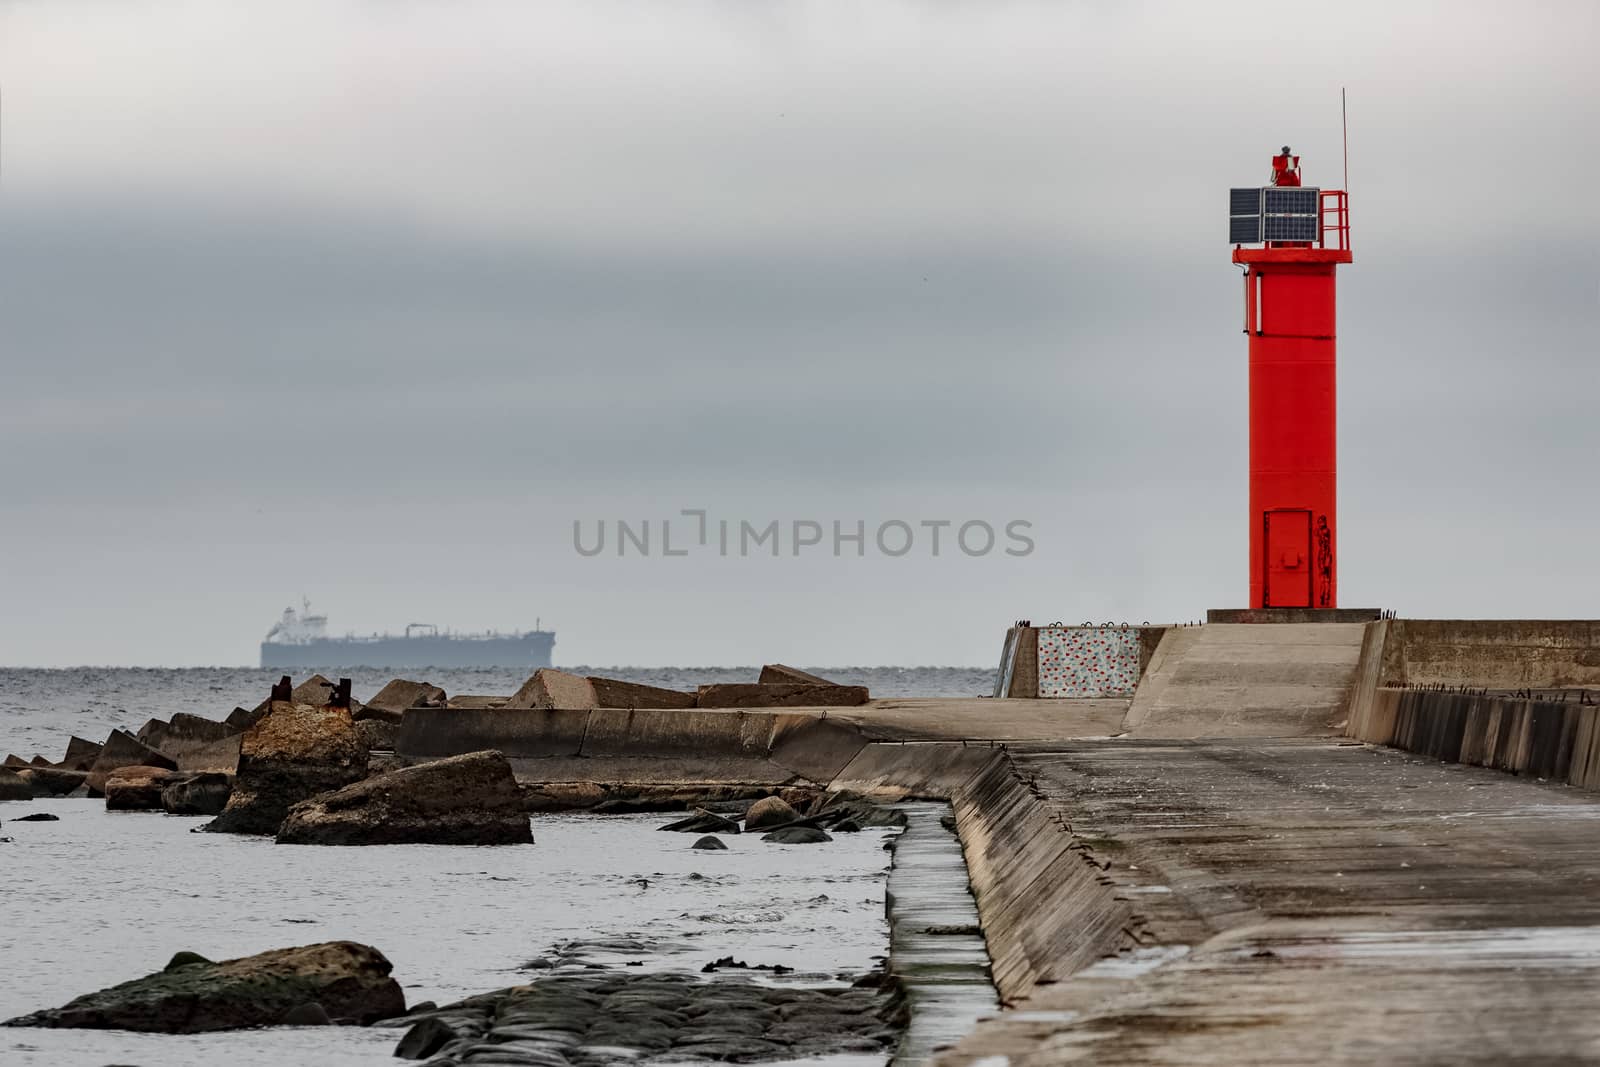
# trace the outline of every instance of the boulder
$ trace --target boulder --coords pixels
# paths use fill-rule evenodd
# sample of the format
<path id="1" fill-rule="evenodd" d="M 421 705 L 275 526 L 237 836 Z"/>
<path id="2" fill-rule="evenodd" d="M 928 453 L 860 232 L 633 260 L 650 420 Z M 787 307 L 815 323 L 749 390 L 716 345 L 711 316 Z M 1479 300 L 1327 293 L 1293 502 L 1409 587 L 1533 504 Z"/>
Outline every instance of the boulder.
<path id="1" fill-rule="evenodd" d="M 779 797 L 765 797 L 751 805 L 745 816 L 745 830 L 750 831 L 789 824 L 801 818 L 795 808 Z"/>
<path id="2" fill-rule="evenodd" d="M 17 775 L 25 781 L 33 791 L 35 797 L 65 796 L 84 784 L 88 776 L 86 772 L 48 768 L 27 768 L 16 771 Z"/>
<path id="3" fill-rule="evenodd" d="M 550 668 L 541 668 L 532 675 L 504 706 L 513 709 L 592 709 L 599 706 L 594 688 L 588 679 Z"/>
<path id="4" fill-rule="evenodd" d="M 29 767 L 48 767 L 52 766 L 49 760 L 39 755 L 35 755 L 29 761 Z"/>
<path id="5" fill-rule="evenodd" d="M 30 766 L 27 760 L 13 753 L 6 756 L 3 761 L 0 761 L 0 767 L 11 768 L 16 769 Z"/>
<path id="6" fill-rule="evenodd" d="M 411 1060 L 426 1060 L 459 1036 L 458 1031 L 438 1017 L 429 1017 L 415 1024 L 402 1038 L 393 1052 L 393 1057 Z"/>
<path id="7" fill-rule="evenodd" d="M 831 836 L 822 830 L 809 826 L 790 826 L 762 835 L 761 841 L 782 844 L 798 844 L 825 843 L 834 840 Z"/>
<path id="8" fill-rule="evenodd" d="M 276 836 L 280 844 L 356 845 L 414 843 L 486 845 L 533 843 L 530 822 L 509 763 L 500 752 L 482 751 L 402 768 L 299 803 L 290 810 Z"/>
<path id="9" fill-rule="evenodd" d="M 37 812 L 11 819 L 12 823 L 21 822 L 42 822 L 59 821 L 59 816 L 51 813 Z"/>
<path id="10" fill-rule="evenodd" d="M 393 723 L 399 722 L 405 710 L 415 707 L 443 707 L 447 697 L 444 690 L 428 683 L 395 678 L 388 683 L 354 715 L 355 720 L 380 719 Z"/>
<path id="11" fill-rule="evenodd" d="M 177 763 L 169 757 L 143 744 L 132 735 L 122 730 L 115 730 L 109 735 L 89 773 L 86 783 L 91 796 L 103 795 L 106 780 L 112 772 L 125 767 L 141 766 L 177 770 Z"/>
<path id="12" fill-rule="evenodd" d="M 167 784 L 161 792 L 160 807 L 170 815 L 198 815 L 217 816 L 223 811 L 232 791 L 232 779 L 226 773 L 204 772 Z"/>
<path id="13" fill-rule="evenodd" d="M 274 834 L 292 806 L 315 795 L 340 788 L 367 776 L 368 752 L 356 732 L 349 709 L 275 701 L 267 715 L 243 735 L 235 787 L 222 813 L 204 829 L 211 832 Z"/>
<path id="14" fill-rule="evenodd" d="M 77 736 L 71 736 L 63 759 L 58 766 L 65 770 L 89 771 L 102 752 L 102 746 Z"/>
<path id="15" fill-rule="evenodd" d="M 682 709 L 693 708 L 697 697 L 692 693 L 594 676 L 587 677 L 599 707 L 627 709 L 672 708 Z"/>
<path id="16" fill-rule="evenodd" d="M 0 767 L 0 801 L 15 800 L 32 800 L 34 796 L 32 789 L 27 781 L 16 771 L 8 767 Z"/>
<path id="17" fill-rule="evenodd" d="M 767 664 L 762 667 L 758 680 L 759 684 L 769 685 L 774 684 L 798 684 L 832 686 L 838 683 L 783 664 Z"/>
<path id="18" fill-rule="evenodd" d="M 176 780 L 186 780 L 180 773 L 164 768 L 136 766 L 121 768 L 111 773 L 104 782 L 104 792 L 107 810 L 140 811 L 163 811 L 162 791 Z"/>
<path id="19" fill-rule="evenodd" d="M 346 940 L 272 951 L 216 964 L 202 959 L 172 965 L 163 971 L 78 998 L 61 1007 L 10 1020 L 3 1025 L 25 1027 L 115 1029 L 163 1033 L 199 1033 L 279 1024 L 290 1011 L 316 1003 L 329 1018 L 350 1018 L 365 1024 L 404 1013 L 403 991 L 390 975 L 391 964 L 378 950 Z"/>
<path id="20" fill-rule="evenodd" d="M 869 694 L 866 687 L 802 683 L 758 684 L 731 683 L 699 686 L 696 705 L 702 708 L 768 708 L 773 707 L 858 706 L 868 702 Z"/>
<path id="21" fill-rule="evenodd" d="M 698 850 L 727 850 L 728 846 L 718 838 L 714 836 L 708 835 L 698 839 L 691 847 Z"/>

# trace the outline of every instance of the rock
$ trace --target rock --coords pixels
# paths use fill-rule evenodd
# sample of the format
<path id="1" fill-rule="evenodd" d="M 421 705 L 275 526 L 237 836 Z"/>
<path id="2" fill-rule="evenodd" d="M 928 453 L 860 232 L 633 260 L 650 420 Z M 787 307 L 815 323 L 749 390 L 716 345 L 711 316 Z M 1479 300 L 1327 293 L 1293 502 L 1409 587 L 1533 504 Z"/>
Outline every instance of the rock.
<path id="1" fill-rule="evenodd" d="M 789 824 L 801 818 L 800 814 L 787 802 L 778 797 L 766 797 L 752 804 L 745 815 L 745 830 L 750 831 Z"/>
<path id="2" fill-rule="evenodd" d="M 833 838 L 822 830 L 808 826 L 789 826 L 763 835 L 761 839 L 766 842 L 782 844 L 802 844 L 831 842 Z"/>
<path id="3" fill-rule="evenodd" d="M 588 679 L 550 668 L 541 668 L 532 675 L 504 706 L 510 709 L 592 709 L 599 706 L 594 688 Z"/>
<path id="4" fill-rule="evenodd" d="M 395 770 L 294 805 L 276 836 L 280 844 L 350 845 L 416 843 L 480 845 L 527 844 L 533 841 L 529 819 L 508 761 L 498 752 L 486 750 Z"/>
<path id="5" fill-rule="evenodd" d="M 177 770 L 177 764 L 173 759 L 139 741 L 132 735 L 122 730 L 115 730 L 109 736 L 91 769 L 85 783 L 91 796 L 103 795 L 106 780 L 112 772 L 127 767 L 139 766 Z"/>
<path id="6" fill-rule="evenodd" d="M 59 816 L 49 813 L 30 813 L 30 814 L 14 818 L 10 821 L 15 822 L 38 822 L 59 821 Z"/>
<path id="7" fill-rule="evenodd" d="M 292 806 L 321 793 L 337 790 L 366 776 L 369 756 L 357 733 L 348 709 L 275 701 L 267 715 L 243 735 L 238 772 L 231 795 L 222 813 L 204 828 L 208 831 L 255 834 L 275 834 Z"/>
<path id="8" fill-rule="evenodd" d="M 405 710 L 415 707 L 444 707 L 447 699 L 445 690 L 428 683 L 393 678 L 352 717 L 358 722 L 369 719 L 380 719 L 398 725 Z"/>
<path id="9" fill-rule="evenodd" d="M 0 767 L 13 769 L 31 766 L 28 761 L 13 753 L 7 755 L 0 763 Z"/>
<path id="10" fill-rule="evenodd" d="M 728 846 L 715 836 L 708 835 L 700 838 L 691 846 L 693 849 L 704 850 L 728 850 Z"/>
<path id="11" fill-rule="evenodd" d="M 413 1060 L 428 1059 L 447 1044 L 460 1036 L 456 1030 L 438 1018 L 426 1018 L 411 1027 L 397 1045 L 393 1053 L 394 1057 Z"/>
<path id="12" fill-rule="evenodd" d="M 868 689 L 859 686 L 821 685 L 800 683 L 756 684 L 733 683 L 700 686 L 697 693 L 697 706 L 703 708 L 768 708 L 772 707 L 857 706 L 869 702 Z"/>
<path id="13" fill-rule="evenodd" d="M 349 1018 L 365 1024 L 404 1013 L 403 991 L 390 975 L 391 963 L 376 949 L 344 940 L 272 951 L 219 963 L 197 960 L 75 999 L 66 1005 L 8 1021 L 5 1026 L 112 1029 L 165 1033 L 198 1033 L 278 1024 L 289 1011 L 316 1003 L 329 1018 Z"/>
<path id="14" fill-rule="evenodd" d="M 830 829 L 834 832 L 858 832 L 863 828 L 853 819 L 847 817 L 833 824 Z"/>
<path id="15" fill-rule="evenodd" d="M 286 1012 L 279 1021 L 280 1026 L 326 1026 L 333 1025 L 332 1019 L 322 1005 L 314 1001 L 310 1001 L 292 1008 Z"/>
<path id="16" fill-rule="evenodd" d="M 65 796 L 84 784 L 88 776 L 86 772 L 53 768 L 30 767 L 16 772 L 31 788 L 35 797 Z"/>
<path id="17" fill-rule="evenodd" d="M 16 771 L 7 767 L 0 767 L 0 801 L 17 800 L 34 800 L 34 793 L 28 782 Z"/>
<path id="18" fill-rule="evenodd" d="M 363 743 L 369 750 L 390 751 L 394 750 L 399 730 L 398 722 L 376 717 L 368 717 L 355 722 L 355 728 Z"/>
<path id="19" fill-rule="evenodd" d="M 761 685 L 792 684 L 834 686 L 838 683 L 783 664 L 766 664 L 761 670 L 758 681 Z"/>
<path id="20" fill-rule="evenodd" d="M 70 739 L 63 759 L 58 766 L 65 770 L 89 771 L 101 753 L 103 746 L 74 735 Z"/>
<path id="21" fill-rule="evenodd" d="M 742 832 L 739 823 L 734 820 L 698 807 L 695 816 L 673 822 L 658 828 L 662 831 L 709 834 L 720 833 L 736 834 Z"/>
<path id="22" fill-rule="evenodd" d="M 191 951 L 181 950 L 174 955 L 163 970 L 172 971 L 182 967 L 196 965 L 211 965 L 215 962 L 205 957 Z"/>
<path id="23" fill-rule="evenodd" d="M 172 770 L 156 767 L 136 766 L 121 768 L 111 773 L 103 785 L 107 810 L 140 811 L 162 811 L 162 793 L 170 784 L 187 779 Z"/>
<path id="24" fill-rule="evenodd" d="M 39 755 L 34 755 L 29 761 L 29 767 L 38 768 L 42 767 L 47 768 L 51 766 L 50 761 Z"/>
<path id="25" fill-rule="evenodd" d="M 230 776 L 220 773 L 209 772 L 196 774 L 183 780 L 167 784 L 161 792 L 161 808 L 170 814 L 191 816 L 200 815 L 216 816 L 223 811 L 232 792 L 233 784 Z"/>
<path id="26" fill-rule="evenodd" d="M 628 709 L 655 708 L 681 709 L 694 708 L 697 696 L 692 693 L 594 676 L 589 676 L 587 680 L 593 691 L 599 707 Z"/>

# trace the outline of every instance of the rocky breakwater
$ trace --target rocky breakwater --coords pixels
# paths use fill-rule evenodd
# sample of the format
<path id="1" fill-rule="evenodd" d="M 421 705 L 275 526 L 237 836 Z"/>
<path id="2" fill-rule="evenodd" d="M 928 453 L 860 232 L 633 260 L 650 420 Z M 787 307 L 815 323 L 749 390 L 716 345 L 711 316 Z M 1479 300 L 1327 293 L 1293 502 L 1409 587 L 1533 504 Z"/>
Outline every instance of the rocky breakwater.
<path id="1" fill-rule="evenodd" d="M 742 976 L 708 979 L 674 973 L 628 976 L 590 972 L 554 976 L 383 1024 L 410 1027 L 394 1051 L 399 1058 L 425 1060 L 433 1067 L 488 1063 L 564 1067 L 595 1067 L 620 1063 L 698 1060 L 750 1063 L 855 1053 L 885 1056 L 897 1043 L 910 1012 L 897 982 L 870 974 L 852 986 L 809 987 L 760 983 Z"/>
<path id="2" fill-rule="evenodd" d="M 413 843 L 481 845 L 531 844 L 533 837 L 521 792 L 504 755 L 486 750 L 392 771 L 295 804 L 288 812 L 276 834 L 279 844 L 361 845 Z"/>
<path id="3" fill-rule="evenodd" d="M 366 1025 L 405 1012 L 403 991 L 390 974 L 391 962 L 375 949 L 345 940 L 277 950 L 223 962 L 212 962 L 192 953 L 179 953 L 163 971 L 77 998 L 61 1007 L 11 1019 L 3 1025 L 11 1027 L 115 1029 L 178 1034 L 239 1029 L 280 1024 L 337 1023 Z"/>
<path id="4" fill-rule="evenodd" d="M 293 806 L 318 794 L 337 790 L 367 776 L 369 751 L 356 730 L 348 707 L 272 701 L 266 714 L 243 735 L 234 789 L 222 813 L 205 827 L 206 831 L 266 835 L 275 834 Z"/>

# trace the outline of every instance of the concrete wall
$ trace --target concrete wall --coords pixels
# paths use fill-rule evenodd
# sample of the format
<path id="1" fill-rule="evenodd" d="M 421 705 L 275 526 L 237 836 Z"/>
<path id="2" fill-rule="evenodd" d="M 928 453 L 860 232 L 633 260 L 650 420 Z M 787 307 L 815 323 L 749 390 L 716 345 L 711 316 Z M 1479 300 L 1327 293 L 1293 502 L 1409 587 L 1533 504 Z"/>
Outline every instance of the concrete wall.
<path id="1" fill-rule="evenodd" d="M 971 884 L 992 963 L 992 976 L 1003 1003 L 1012 1006 L 1041 986 L 1062 981 L 1101 958 L 1132 946 L 1128 905 L 1117 897 L 1086 843 L 1052 817 L 1044 802 L 1021 780 L 1009 758 L 1002 754 L 985 762 L 982 768 L 954 790 L 951 796 Z"/>
<path id="2" fill-rule="evenodd" d="M 1445 684 L 1504 689 L 1600 686 L 1600 622 L 1569 620 L 1431 620 L 1391 619 L 1380 680 L 1384 686 Z"/>
<path id="3" fill-rule="evenodd" d="M 1600 788 L 1600 707 L 1572 701 L 1553 702 L 1413 689 L 1379 688 L 1372 696 L 1370 709 L 1352 736 L 1371 743 L 1388 745 L 1444 761 L 1488 767 L 1565 783 L 1587 789 Z"/>
<path id="4" fill-rule="evenodd" d="M 801 780 L 823 784 L 838 775 L 868 743 L 859 726 L 805 714 L 697 709 L 601 709 L 585 710 L 416 708 L 405 711 L 394 748 L 402 760 L 425 760 L 488 749 L 504 752 L 520 780 L 544 782 L 601 781 L 636 783 L 680 783 L 689 782 L 770 784 Z"/>

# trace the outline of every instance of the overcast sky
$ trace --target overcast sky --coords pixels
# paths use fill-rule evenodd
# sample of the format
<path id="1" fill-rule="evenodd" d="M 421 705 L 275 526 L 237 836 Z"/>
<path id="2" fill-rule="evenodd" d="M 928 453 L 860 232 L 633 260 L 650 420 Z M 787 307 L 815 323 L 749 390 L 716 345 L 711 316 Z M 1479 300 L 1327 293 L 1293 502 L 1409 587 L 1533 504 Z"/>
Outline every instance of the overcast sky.
<path id="1" fill-rule="evenodd" d="M 1246 600 L 1246 350 L 1223 205 L 1228 186 L 1260 184 L 1280 144 L 1302 153 L 1307 184 L 1341 185 L 1339 87 L 1347 87 L 1355 263 L 1340 272 L 1340 601 L 1418 616 L 1600 616 L 1600 78 L 1595 74 L 1600 4 L 1204 4 L 574 0 L 499 3 L 432 0 L 0 0 L 0 664 L 245 664 L 281 608 L 306 595 L 340 633 L 429 621 L 459 629 L 556 627 L 558 664 L 991 664 L 1009 621 L 1187 620 Z M 659 521 L 672 518 L 675 548 L 696 531 L 682 509 L 783 528 L 782 554 L 661 556 Z M 923 521 L 1031 522 L 1032 554 L 929 552 Z M 623 518 L 656 526 L 651 556 L 579 555 L 572 534 Z M 868 524 L 867 557 L 789 549 L 792 520 Z M 905 557 L 883 556 L 871 531 L 904 520 L 919 538 Z"/>

